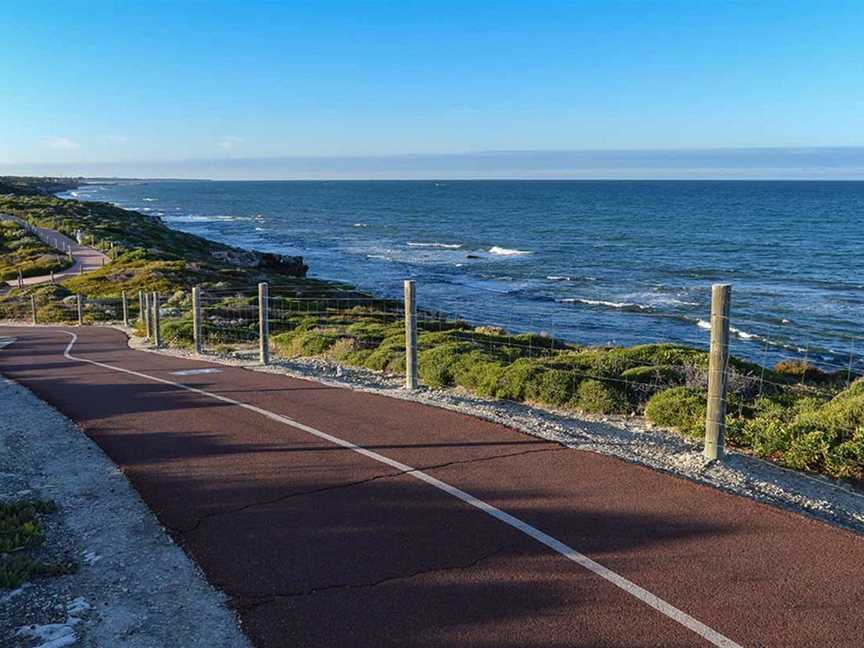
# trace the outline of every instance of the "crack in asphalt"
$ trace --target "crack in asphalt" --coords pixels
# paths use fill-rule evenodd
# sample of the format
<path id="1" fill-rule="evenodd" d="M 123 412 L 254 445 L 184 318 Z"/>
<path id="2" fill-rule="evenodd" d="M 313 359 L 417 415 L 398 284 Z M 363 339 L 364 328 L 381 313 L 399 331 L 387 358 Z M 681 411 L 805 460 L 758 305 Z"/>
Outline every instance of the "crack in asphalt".
<path id="1" fill-rule="evenodd" d="M 514 547 L 514 544 L 506 544 L 484 554 L 466 563 L 429 568 L 392 576 L 385 577 L 371 582 L 349 583 L 344 583 L 288 592 L 281 592 L 259 597 L 245 597 L 241 595 L 235 595 L 235 609 L 242 609 L 246 610 L 270 603 L 279 599 L 294 598 L 310 596 L 329 591 L 344 589 L 359 589 L 376 587 L 390 582 L 410 579 L 430 574 L 464 570 L 472 568 L 487 560 L 495 557 Z"/>
<path id="2" fill-rule="evenodd" d="M 476 463 L 537 453 L 554 452 L 568 450 L 564 445 L 551 448 L 534 449 L 517 452 L 454 461 L 417 467 L 411 469 L 375 475 L 365 479 L 303 491 L 292 492 L 269 500 L 253 502 L 231 510 L 215 512 L 199 517 L 194 524 L 188 527 L 175 527 L 162 522 L 163 526 L 175 533 L 184 534 L 196 531 L 204 521 L 217 517 L 235 514 L 253 508 L 278 503 L 292 498 L 359 486 L 379 480 L 403 476 L 415 472 L 434 470 L 456 465 Z"/>

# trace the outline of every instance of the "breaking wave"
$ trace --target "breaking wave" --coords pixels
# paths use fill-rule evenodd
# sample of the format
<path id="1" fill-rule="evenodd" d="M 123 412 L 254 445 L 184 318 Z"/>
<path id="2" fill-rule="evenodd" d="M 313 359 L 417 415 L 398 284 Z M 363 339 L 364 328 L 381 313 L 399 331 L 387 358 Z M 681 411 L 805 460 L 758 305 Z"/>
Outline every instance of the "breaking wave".
<path id="1" fill-rule="evenodd" d="M 454 244 L 435 242 L 418 242 L 411 241 L 407 242 L 408 247 L 427 248 L 452 249 L 459 249 L 463 247 L 462 244 Z"/>
<path id="2" fill-rule="evenodd" d="M 493 246 L 487 251 L 491 254 L 505 256 L 520 256 L 533 254 L 533 252 L 529 251 L 514 249 L 510 249 L 498 246 Z"/>

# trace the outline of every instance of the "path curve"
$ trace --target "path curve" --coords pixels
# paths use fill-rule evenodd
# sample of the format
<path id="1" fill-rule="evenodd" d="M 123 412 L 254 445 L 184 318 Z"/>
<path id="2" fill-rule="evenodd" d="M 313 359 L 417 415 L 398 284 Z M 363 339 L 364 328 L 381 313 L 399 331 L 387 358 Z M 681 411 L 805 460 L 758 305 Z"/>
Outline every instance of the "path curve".
<path id="1" fill-rule="evenodd" d="M 73 258 L 73 264 L 65 270 L 54 273 L 54 280 L 58 281 L 63 278 L 93 271 L 112 261 L 109 256 L 94 248 L 79 244 L 73 239 L 53 229 L 34 226 L 23 219 L 14 215 L 0 214 L 0 220 L 7 220 L 15 222 L 25 227 L 39 238 L 42 242 L 63 253 L 71 251 Z M 24 286 L 38 285 L 51 282 L 52 278 L 49 274 L 45 275 L 23 278 Z M 17 278 L 6 282 L 9 286 L 18 287 L 18 282 Z"/>

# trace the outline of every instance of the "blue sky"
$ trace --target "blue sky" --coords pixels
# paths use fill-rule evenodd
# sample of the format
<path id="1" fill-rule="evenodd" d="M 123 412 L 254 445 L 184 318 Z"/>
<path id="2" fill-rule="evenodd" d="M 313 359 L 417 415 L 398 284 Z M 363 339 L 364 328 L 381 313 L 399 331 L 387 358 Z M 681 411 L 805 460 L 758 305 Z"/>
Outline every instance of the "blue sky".
<path id="1" fill-rule="evenodd" d="M 432 174 L 444 157 L 487 151 L 623 151 L 774 147 L 779 151 L 807 148 L 864 147 L 864 2 L 543 2 L 234 2 L 33 2 L 7 4 L 1 49 L 0 172 L 98 173 L 236 177 L 311 177 L 329 172 L 303 168 L 303 159 L 357 158 L 346 176 L 399 175 L 398 155 L 429 156 Z M 614 175 L 615 168 L 633 170 L 629 160 L 595 168 L 585 162 L 564 168 L 555 155 L 543 166 L 525 175 Z M 815 174 L 854 176 L 864 165 L 862 152 L 849 169 L 830 162 Z M 725 176 L 737 164 L 726 156 L 698 172 Z M 801 173 L 793 157 L 778 166 Z M 690 158 L 684 155 L 675 166 L 685 173 Z"/>

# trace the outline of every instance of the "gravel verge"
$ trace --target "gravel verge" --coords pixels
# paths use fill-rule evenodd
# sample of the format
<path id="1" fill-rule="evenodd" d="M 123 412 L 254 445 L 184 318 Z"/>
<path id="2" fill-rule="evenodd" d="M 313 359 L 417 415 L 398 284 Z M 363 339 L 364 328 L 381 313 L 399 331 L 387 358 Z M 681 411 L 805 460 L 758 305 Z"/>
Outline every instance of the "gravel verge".
<path id="1" fill-rule="evenodd" d="M 224 595 L 211 588 L 195 564 L 175 545 L 120 471 L 77 426 L 21 386 L 0 377 L 0 499 L 40 498 L 53 500 L 60 510 L 44 517 L 47 539 L 42 551 L 48 556 L 74 560 L 78 566 L 77 573 L 53 578 L 38 578 L 16 590 L 0 590 L 0 645 L 12 648 L 60 648 L 64 646 L 150 648 L 250 648 Z"/>
<path id="2" fill-rule="evenodd" d="M 448 409 L 498 423 L 530 435 L 559 443 L 567 447 L 616 457 L 778 507 L 800 513 L 864 535 L 864 494 L 840 482 L 787 469 L 730 449 L 722 461 L 707 461 L 700 446 L 670 431 L 652 428 L 643 417 L 606 416 L 594 417 L 538 407 L 516 402 L 482 398 L 460 389 L 406 391 L 403 387 L 404 378 L 360 368 L 345 367 L 322 358 L 271 359 L 271 366 L 261 366 L 255 351 L 227 354 L 208 353 L 199 357 L 213 362 L 312 380 L 323 384 L 373 393 Z M 130 347 L 179 357 L 200 358 L 193 353 L 177 349 L 150 350 L 143 338 L 130 338 Z"/>

